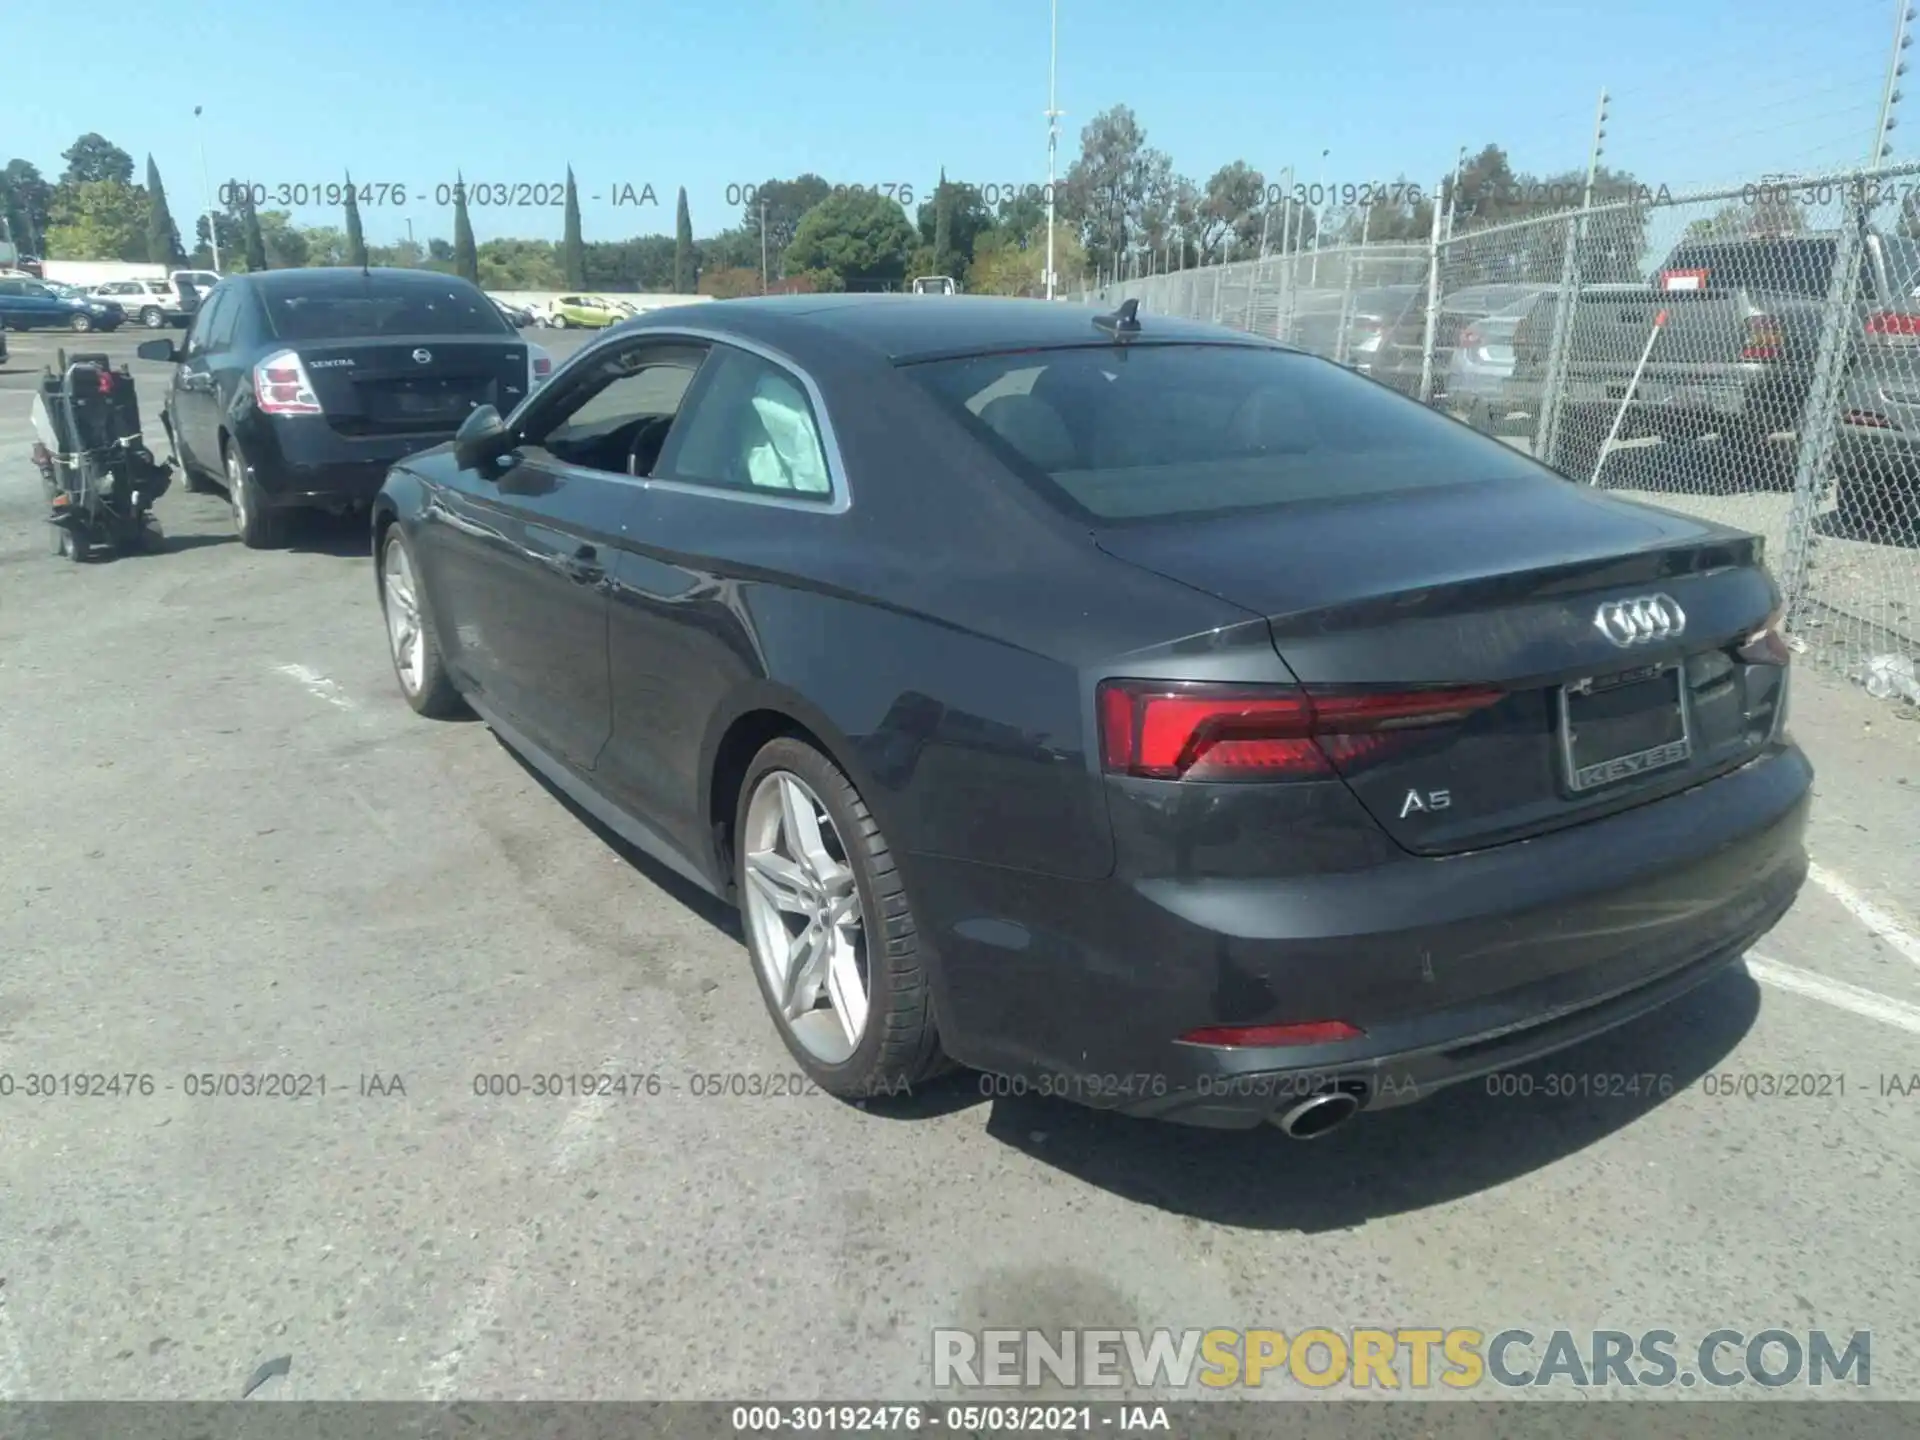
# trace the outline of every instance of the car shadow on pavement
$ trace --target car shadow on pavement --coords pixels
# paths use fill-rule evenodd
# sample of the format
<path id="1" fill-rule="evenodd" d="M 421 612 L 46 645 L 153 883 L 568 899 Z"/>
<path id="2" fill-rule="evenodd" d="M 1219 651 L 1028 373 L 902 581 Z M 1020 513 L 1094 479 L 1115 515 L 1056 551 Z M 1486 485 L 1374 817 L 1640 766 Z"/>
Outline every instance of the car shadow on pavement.
<path id="1" fill-rule="evenodd" d="M 372 554 L 370 521 L 365 515 L 335 516 L 322 511 L 293 512 L 289 519 L 285 548 L 296 553 L 325 555 L 351 559 L 370 559 Z"/>
<path id="2" fill-rule="evenodd" d="M 619 857 L 669 897 L 736 942 L 745 943 L 737 911 L 624 840 L 568 796 L 495 733 L 494 740 L 507 755 L 550 796 Z"/>
<path id="3" fill-rule="evenodd" d="M 1130 1200 L 1205 1221 L 1239 1228 L 1317 1233 L 1443 1204 L 1514 1180 L 1597 1143 L 1694 1085 L 1735 1047 L 1759 1014 L 1759 987 L 1738 965 L 1660 1010 L 1542 1061 L 1453 1087 L 1411 1105 L 1360 1117 L 1316 1140 L 1294 1141 L 1270 1126 L 1251 1131 L 1218 1131 L 1136 1120 L 1033 1096 L 993 1101 L 987 1133 L 1039 1162 Z"/>

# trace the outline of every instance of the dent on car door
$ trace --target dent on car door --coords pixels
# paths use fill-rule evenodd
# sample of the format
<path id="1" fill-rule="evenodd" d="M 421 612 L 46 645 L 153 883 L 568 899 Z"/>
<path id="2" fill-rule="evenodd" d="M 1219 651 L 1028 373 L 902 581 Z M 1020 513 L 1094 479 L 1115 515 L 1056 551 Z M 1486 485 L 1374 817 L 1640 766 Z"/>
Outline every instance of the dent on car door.
<path id="1" fill-rule="evenodd" d="M 829 463 L 828 431 L 804 380 L 782 362 L 732 346 L 716 344 L 675 420 L 615 569 L 610 640 L 614 727 L 600 766 L 602 782 L 625 807 L 651 820 L 691 857 L 712 859 L 701 772 L 710 723 L 731 698 L 764 673 L 741 595 L 742 556 L 788 553 L 814 544 L 845 507 L 845 481 Z"/>

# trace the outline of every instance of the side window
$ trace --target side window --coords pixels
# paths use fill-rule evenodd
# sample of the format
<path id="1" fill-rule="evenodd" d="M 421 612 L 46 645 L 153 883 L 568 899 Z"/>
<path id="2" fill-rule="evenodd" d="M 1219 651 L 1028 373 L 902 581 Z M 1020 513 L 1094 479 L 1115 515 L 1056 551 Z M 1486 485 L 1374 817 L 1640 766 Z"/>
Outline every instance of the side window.
<path id="1" fill-rule="evenodd" d="M 754 354 L 722 345 L 717 348 L 682 424 L 676 426 L 655 472 L 664 478 L 749 492 L 820 501 L 833 498 L 833 486 L 816 415 L 801 383 L 792 373 Z"/>
<path id="2" fill-rule="evenodd" d="M 229 311 L 232 297 L 229 292 L 214 294 L 198 311 L 189 333 L 185 347 L 186 353 L 191 356 L 205 355 L 213 351 L 213 339 L 223 324 L 223 313 Z"/>
<path id="3" fill-rule="evenodd" d="M 521 434 L 526 443 L 540 446 L 566 464 L 638 477 L 652 474 L 689 388 L 707 355 L 704 345 L 653 340 L 612 349 L 567 374 L 560 387 L 545 394 Z"/>

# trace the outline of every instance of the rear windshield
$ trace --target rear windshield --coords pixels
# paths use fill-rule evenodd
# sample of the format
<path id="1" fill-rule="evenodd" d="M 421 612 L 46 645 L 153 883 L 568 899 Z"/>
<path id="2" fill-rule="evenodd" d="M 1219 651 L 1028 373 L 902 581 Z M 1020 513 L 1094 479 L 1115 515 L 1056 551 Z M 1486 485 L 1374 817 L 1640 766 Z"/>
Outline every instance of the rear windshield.
<path id="1" fill-rule="evenodd" d="M 1755 292 L 1825 297 L 1831 277 L 1836 242 L 1829 238 L 1771 239 L 1693 247 L 1682 246 L 1671 255 L 1664 270 L 1706 270 L 1708 289 L 1742 288 Z"/>
<path id="2" fill-rule="evenodd" d="M 385 287 L 373 282 L 363 288 L 345 289 L 333 286 L 304 293 L 275 289 L 266 294 L 266 309 L 275 337 L 290 341 L 314 341 L 365 337 L 433 335 L 496 335 L 508 331 L 504 319 L 482 291 L 463 285 L 430 286 L 413 284 Z"/>
<path id="3" fill-rule="evenodd" d="M 1096 522 L 1165 519 L 1467 482 L 1524 477 L 1560 484 L 1552 474 L 1500 443 L 1348 371 L 1312 356 L 1245 346 L 1136 344 L 998 355 L 912 364 L 901 371 L 960 409 L 982 439 L 1065 511 Z"/>

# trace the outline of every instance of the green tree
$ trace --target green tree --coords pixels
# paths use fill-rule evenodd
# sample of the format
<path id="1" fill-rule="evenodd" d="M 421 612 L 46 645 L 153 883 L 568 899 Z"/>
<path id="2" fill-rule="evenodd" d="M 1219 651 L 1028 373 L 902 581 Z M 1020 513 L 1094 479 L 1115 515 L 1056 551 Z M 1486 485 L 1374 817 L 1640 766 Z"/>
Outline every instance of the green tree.
<path id="1" fill-rule="evenodd" d="M 234 211 L 219 211 L 212 218 L 221 263 L 231 268 L 241 268 L 236 262 L 240 260 L 244 244 L 242 221 Z M 196 218 L 196 245 L 192 259 L 197 268 L 215 268 L 209 233 L 209 216 L 203 215 Z"/>
<path id="2" fill-rule="evenodd" d="M 242 188 L 241 195 L 241 213 L 246 269 L 255 272 L 264 271 L 270 267 L 259 215 L 253 203 L 250 192 Z"/>
<path id="3" fill-rule="evenodd" d="M 683 185 L 679 190 L 677 202 L 674 268 L 674 293 L 694 294 L 696 280 L 693 235 L 686 190 Z"/>
<path id="4" fill-rule="evenodd" d="M 0 202 L 4 202 L 4 214 L 14 243 L 24 253 L 41 253 L 44 249 L 46 232 L 50 223 L 50 210 L 53 188 L 43 177 L 37 167 L 25 159 L 14 158 L 0 172 Z"/>
<path id="5" fill-rule="evenodd" d="M 1175 182 L 1169 157 L 1147 145 L 1147 134 L 1130 108 L 1120 104 L 1095 116 L 1082 131 L 1081 153 L 1070 168 L 1064 187 L 1056 187 L 1056 206 L 1064 199 L 1070 218 L 1078 217 L 1088 261 L 1097 268 L 1110 269 L 1142 245 L 1150 216 L 1164 204 L 1164 196 L 1173 192 Z"/>
<path id="6" fill-rule="evenodd" d="M 1046 228 L 1044 221 L 1022 236 L 1000 229 L 984 239 L 967 274 L 967 288 L 971 293 L 1017 296 L 1045 296 Z M 1055 227 L 1055 273 L 1066 279 L 1077 275 L 1086 267 L 1085 254 L 1073 227 L 1062 224 Z"/>
<path id="7" fill-rule="evenodd" d="M 822 176 L 809 172 L 789 180 L 769 179 L 756 186 L 746 187 L 747 197 L 742 207 L 741 227 L 758 237 L 762 232 L 763 214 L 770 275 L 784 275 L 784 256 L 804 215 L 832 194 L 832 186 Z"/>
<path id="8" fill-rule="evenodd" d="M 840 289 L 879 289 L 899 286 L 915 244 L 915 232 L 897 203 L 882 193 L 849 191 L 833 195 L 812 208 L 801 222 L 786 253 L 786 270 L 821 270 L 833 274 Z"/>
<path id="9" fill-rule="evenodd" d="M 987 207 L 977 185 L 947 181 L 944 185 L 949 236 L 947 249 L 949 269 L 924 272 L 949 274 L 957 279 L 963 276 L 974 254 L 979 237 L 993 229 L 996 223 L 993 212 Z M 916 224 L 921 240 L 931 254 L 939 249 L 937 241 L 941 190 L 936 189 L 935 194 L 917 207 Z M 1045 218 L 1043 206 L 1031 223 L 1039 223 Z M 1030 223 L 1019 233 L 1032 229 Z"/>
<path id="10" fill-rule="evenodd" d="M 643 291 L 654 293 L 672 293 L 675 282 L 675 263 L 677 248 L 675 237 L 661 234 L 634 237 L 616 242 L 593 242 L 586 247 L 586 286 L 610 287 L 619 284 L 633 284 Z"/>
<path id="11" fill-rule="evenodd" d="M 367 262 L 364 241 L 360 248 L 361 258 L 353 258 L 354 248 L 350 237 L 342 228 L 333 226 L 300 227 L 307 253 L 306 264 L 314 266 L 352 266 L 356 268 Z"/>
<path id="12" fill-rule="evenodd" d="M 48 258 L 133 261 L 147 260 L 149 207 L 144 190 L 114 179 L 63 184 L 54 193 L 49 225 L 44 236 Z"/>
<path id="13" fill-rule="evenodd" d="M 89 132 L 79 137 L 62 155 L 68 166 L 60 181 L 64 185 L 110 181 L 131 187 L 135 163 L 130 155 L 95 132 Z"/>
<path id="14" fill-rule="evenodd" d="M 365 268 L 370 262 L 354 186 L 349 171 L 345 176 L 345 264 Z"/>
<path id="15" fill-rule="evenodd" d="M 512 238 L 486 241 L 476 249 L 481 286 L 489 290 L 554 290 L 573 287 L 567 282 L 558 248 L 550 241 Z"/>
<path id="16" fill-rule="evenodd" d="M 943 165 L 936 189 L 935 202 L 935 230 L 932 247 L 934 274 L 950 275 L 959 267 L 954 263 L 952 229 L 952 200 Z"/>
<path id="17" fill-rule="evenodd" d="M 1261 172 L 1237 160 L 1218 169 L 1195 198 L 1191 187 L 1176 180 L 1171 191 L 1175 199 L 1174 212 L 1182 215 L 1181 201 L 1191 206 L 1191 238 L 1197 250 L 1199 264 L 1213 264 L 1225 258 L 1226 247 L 1231 244 L 1237 250 L 1258 241 L 1263 216 L 1266 182 Z M 1142 226 L 1149 249 L 1159 248 L 1151 243 L 1158 228 L 1153 218 L 1143 218 Z"/>
<path id="18" fill-rule="evenodd" d="M 267 269 L 301 268 L 313 263 L 307 230 L 292 223 L 290 212 L 282 210 L 258 211 L 255 218 L 267 260 Z"/>
<path id="19" fill-rule="evenodd" d="M 477 284 L 478 280 L 478 266 L 476 246 L 467 206 L 463 175 L 457 174 L 455 202 L 453 259 L 456 273 Z"/>
<path id="20" fill-rule="evenodd" d="M 399 268 L 421 268 L 424 258 L 424 251 L 418 243 L 411 239 L 404 239 L 387 246 L 372 246 L 369 250 L 370 263 L 375 266 Z"/>
<path id="21" fill-rule="evenodd" d="M 565 283 L 568 288 L 580 288 L 587 285 L 585 251 L 582 238 L 580 211 L 574 174 L 569 165 L 566 174 L 563 242 L 563 258 Z"/>
<path id="22" fill-rule="evenodd" d="M 179 233 L 171 214 L 156 163 L 150 154 L 147 159 L 147 186 L 148 210 L 146 259 L 152 263 L 180 269 L 185 259 Z"/>
<path id="23" fill-rule="evenodd" d="M 735 227 L 697 243 L 697 256 L 701 268 L 751 269 L 758 278 L 762 267 L 762 250 L 758 228 Z"/>
<path id="24" fill-rule="evenodd" d="M 761 293 L 761 276 L 757 266 L 752 268 L 742 267 L 717 267 L 704 270 L 700 277 L 698 293 L 720 299 L 743 298 Z"/>

